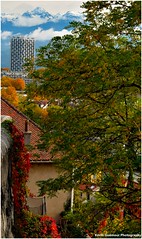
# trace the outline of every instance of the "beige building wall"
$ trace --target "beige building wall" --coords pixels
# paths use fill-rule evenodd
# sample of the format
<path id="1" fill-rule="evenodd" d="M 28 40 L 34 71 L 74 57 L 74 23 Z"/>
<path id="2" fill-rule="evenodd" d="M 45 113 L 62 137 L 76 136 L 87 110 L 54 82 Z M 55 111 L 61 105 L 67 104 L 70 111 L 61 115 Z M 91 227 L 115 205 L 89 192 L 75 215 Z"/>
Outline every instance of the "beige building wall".
<path id="1" fill-rule="evenodd" d="M 50 178 L 54 178 L 57 177 L 58 174 L 55 168 L 54 163 L 32 163 L 29 175 L 29 180 L 27 184 L 29 188 L 31 193 L 32 193 L 37 197 L 39 194 L 39 188 L 36 183 L 38 181 L 42 180 L 46 180 Z M 67 192 L 60 191 L 57 195 L 57 197 L 49 198 L 46 197 L 46 209 L 47 209 L 46 213 L 47 215 L 52 217 L 56 220 L 58 221 L 59 217 L 59 215 L 64 209 L 64 204 L 70 196 L 70 194 L 71 193 Z M 32 203 L 31 201 L 30 204 Z"/>

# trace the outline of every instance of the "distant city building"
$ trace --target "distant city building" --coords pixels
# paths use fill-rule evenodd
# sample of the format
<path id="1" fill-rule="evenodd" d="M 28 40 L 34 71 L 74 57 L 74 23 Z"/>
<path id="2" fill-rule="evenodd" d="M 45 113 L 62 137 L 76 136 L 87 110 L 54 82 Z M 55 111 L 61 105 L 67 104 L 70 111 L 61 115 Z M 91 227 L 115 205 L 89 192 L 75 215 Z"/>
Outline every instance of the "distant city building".
<path id="1" fill-rule="evenodd" d="M 20 78 L 24 80 L 26 85 L 32 82 L 33 81 L 30 77 L 29 79 L 28 73 L 23 72 L 9 71 L 2 70 L 1 73 L 1 77 L 6 76 L 6 77 L 10 77 L 14 79 Z"/>
<path id="2" fill-rule="evenodd" d="M 26 59 L 32 59 L 34 56 L 34 39 L 32 38 L 23 37 L 19 36 L 18 37 L 16 36 L 11 38 L 11 71 L 16 72 L 22 72 L 24 71 L 24 67 L 23 65 L 26 61 Z"/>

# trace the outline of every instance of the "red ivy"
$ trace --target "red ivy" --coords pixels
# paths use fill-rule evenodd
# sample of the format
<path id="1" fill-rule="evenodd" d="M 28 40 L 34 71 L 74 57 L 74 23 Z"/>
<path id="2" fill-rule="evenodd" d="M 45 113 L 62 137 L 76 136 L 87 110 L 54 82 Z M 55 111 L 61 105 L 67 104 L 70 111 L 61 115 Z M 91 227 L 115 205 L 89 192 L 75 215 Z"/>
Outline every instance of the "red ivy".
<path id="1" fill-rule="evenodd" d="M 26 185 L 29 176 L 30 164 L 30 157 L 28 152 L 24 144 L 24 136 L 11 122 L 10 125 L 10 130 L 11 136 L 13 140 L 13 150 L 11 155 L 12 167 L 12 185 L 14 201 L 15 225 L 16 223 L 15 231 L 16 237 L 28 238 L 32 237 L 39 238 L 45 238 L 49 237 L 54 238 L 60 238 L 57 228 L 55 220 L 50 217 L 46 216 L 35 215 L 30 212 L 27 203 L 27 199 L 28 189 Z"/>
<path id="2" fill-rule="evenodd" d="M 27 196 L 27 188 L 26 184 L 28 179 L 30 167 L 30 159 L 29 154 L 26 149 L 24 143 L 24 138 L 23 133 L 21 133 L 11 122 L 10 127 L 11 134 L 13 141 L 13 152 L 11 156 L 12 158 L 12 186 L 14 198 L 14 204 L 15 212 L 16 214 L 20 214 L 20 213 L 23 209 L 27 209 L 28 210 L 26 198 Z"/>

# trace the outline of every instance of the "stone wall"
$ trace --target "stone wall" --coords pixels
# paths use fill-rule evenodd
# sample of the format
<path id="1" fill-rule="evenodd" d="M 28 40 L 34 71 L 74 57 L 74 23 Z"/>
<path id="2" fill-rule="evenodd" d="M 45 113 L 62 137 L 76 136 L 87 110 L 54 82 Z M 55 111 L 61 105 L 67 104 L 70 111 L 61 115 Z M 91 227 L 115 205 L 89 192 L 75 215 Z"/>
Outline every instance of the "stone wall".
<path id="1" fill-rule="evenodd" d="M 12 140 L 6 129 L 2 128 L 1 129 L 1 238 L 14 238 L 13 234 L 12 233 L 12 228 L 14 224 L 14 207 L 12 198 L 11 179 L 11 162 L 9 159 L 10 154 L 12 149 Z"/>

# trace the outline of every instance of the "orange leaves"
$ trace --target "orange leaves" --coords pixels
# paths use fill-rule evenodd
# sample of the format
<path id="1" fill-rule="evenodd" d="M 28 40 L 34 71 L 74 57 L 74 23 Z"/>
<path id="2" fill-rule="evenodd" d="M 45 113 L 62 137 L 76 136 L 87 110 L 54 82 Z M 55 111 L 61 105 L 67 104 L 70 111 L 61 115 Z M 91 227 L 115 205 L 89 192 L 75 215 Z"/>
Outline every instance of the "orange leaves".
<path id="1" fill-rule="evenodd" d="M 24 80 L 20 78 L 14 79 L 7 76 L 3 76 L 1 80 L 1 84 L 2 88 L 1 92 L 1 96 L 7 100 L 12 104 L 16 106 L 18 106 L 18 95 L 16 90 L 24 90 L 25 88 L 25 82 Z"/>
<path id="2" fill-rule="evenodd" d="M 25 88 L 25 81 L 21 78 L 14 79 L 6 76 L 3 76 L 1 80 L 1 86 L 4 87 L 12 86 L 13 87 L 17 90 L 24 90 Z"/>
<path id="3" fill-rule="evenodd" d="M 3 76 L 1 80 L 1 86 L 4 87 L 12 86 L 12 82 L 14 80 L 12 78 L 7 76 Z"/>
<path id="4" fill-rule="evenodd" d="M 37 107 L 39 106 L 35 107 L 34 112 L 36 116 L 36 117 L 43 118 L 43 120 L 45 120 L 48 114 L 47 110 L 39 107 Z"/>
<path id="5" fill-rule="evenodd" d="M 25 88 L 25 81 L 23 79 L 19 78 L 15 79 L 12 83 L 12 84 L 15 88 L 17 90 L 24 90 Z"/>
<path id="6" fill-rule="evenodd" d="M 8 87 L 4 89 L 4 87 L 1 91 L 1 96 L 7 100 L 12 104 L 16 106 L 18 105 L 18 96 L 16 91 L 14 87 L 12 86 L 8 86 Z"/>

